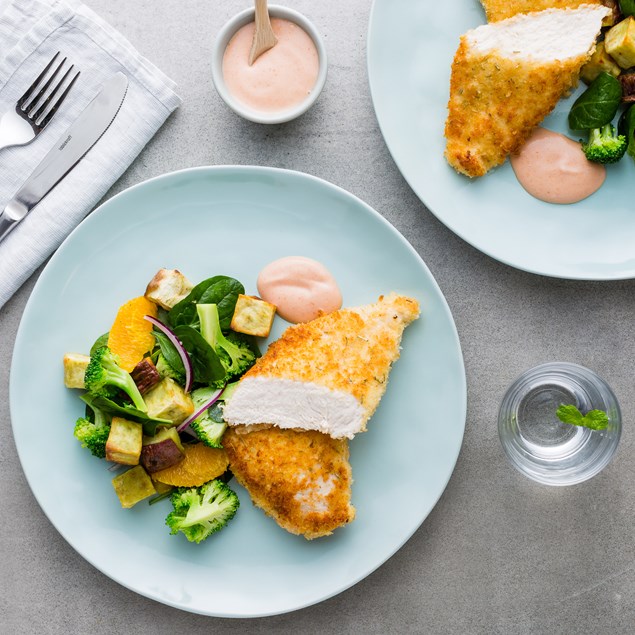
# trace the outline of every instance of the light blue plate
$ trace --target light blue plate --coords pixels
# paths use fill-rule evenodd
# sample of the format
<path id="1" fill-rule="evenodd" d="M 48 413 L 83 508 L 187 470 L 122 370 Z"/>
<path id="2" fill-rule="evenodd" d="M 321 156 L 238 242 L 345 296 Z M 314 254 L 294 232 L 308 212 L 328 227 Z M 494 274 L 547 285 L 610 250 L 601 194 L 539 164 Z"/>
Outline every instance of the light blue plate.
<path id="1" fill-rule="evenodd" d="M 358 199 L 331 184 L 300 173 L 257 167 L 223 167 L 186 170 L 147 181 L 112 198 L 80 225 L 57 252 L 40 277 L 27 306 L 18 333 L 11 372 L 10 400 L 14 435 L 23 468 L 37 500 L 55 527 L 84 558 L 117 582 L 145 596 L 188 611 L 227 617 L 262 616 L 290 611 L 323 600 L 355 584 L 388 559 L 422 523 L 446 487 L 459 452 L 465 424 L 466 384 L 460 347 L 451 313 L 429 270 L 404 238 L 382 217 Z M 324 263 L 340 283 L 346 306 L 374 302 L 380 294 L 395 290 L 420 299 L 423 317 L 406 330 L 401 358 L 394 367 L 386 396 L 366 432 L 351 442 L 356 520 L 330 537 L 309 542 L 284 531 L 251 504 L 247 494 L 233 480 L 242 504 L 230 526 L 201 545 L 190 544 L 181 536 L 170 536 L 164 520 L 171 506 L 167 500 L 150 507 L 144 501 L 131 510 L 121 510 L 110 482 L 112 474 L 73 438 L 73 425 L 83 411 L 77 392 L 63 388 L 62 357 L 65 352 L 87 352 L 96 337 L 109 329 L 119 305 L 142 292 L 159 267 L 178 268 L 194 282 L 216 274 L 234 275 L 253 293 L 258 271 L 270 261 L 286 255 L 306 255 Z M 274 338 L 282 332 L 285 322 L 277 320 Z"/>
<path id="2" fill-rule="evenodd" d="M 634 199 L 635 165 L 630 157 L 625 157 L 618 165 L 609 167 L 607 181 L 599 192 L 582 202 L 568 206 L 549 205 L 528 195 L 517 181 L 508 162 L 483 178 L 472 180 L 457 174 L 444 160 L 444 128 L 449 91 L 450 67 L 462 33 L 485 22 L 483 10 L 478 0 L 453 0 L 434 4 L 409 0 L 375 0 L 371 15 L 368 42 L 368 68 L 372 95 L 378 120 L 386 142 L 402 174 L 427 207 L 449 228 L 479 250 L 507 264 L 527 271 L 560 278 L 605 280 L 635 278 L 635 210 Z M 566 118 L 577 93 L 562 102 L 544 123 L 545 127 L 575 137 L 567 127 Z"/>

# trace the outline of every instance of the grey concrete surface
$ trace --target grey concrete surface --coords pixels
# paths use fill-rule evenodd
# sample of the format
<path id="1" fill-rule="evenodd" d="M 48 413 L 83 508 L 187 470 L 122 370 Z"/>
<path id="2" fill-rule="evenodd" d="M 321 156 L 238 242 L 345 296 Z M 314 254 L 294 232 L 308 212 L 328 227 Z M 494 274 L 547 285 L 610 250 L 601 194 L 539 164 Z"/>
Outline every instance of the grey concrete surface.
<path id="1" fill-rule="evenodd" d="M 11 357 L 16 330 L 37 273 L 0 312 L 0 632 L 9 634 L 216 633 L 378 633 L 623 634 L 635 632 L 635 446 L 632 429 L 635 416 L 633 375 L 635 282 L 591 283 L 558 281 L 521 273 L 486 257 L 453 235 L 414 196 L 392 162 L 375 120 L 366 77 L 365 40 L 371 0 L 289 0 L 287 4 L 309 15 L 324 34 L 330 57 L 330 73 L 324 93 L 315 107 L 297 122 L 270 128 L 248 123 L 228 112 L 210 82 L 210 52 L 214 36 L 225 20 L 249 3 L 236 0 L 86 0 L 179 84 L 184 103 L 109 194 L 175 168 L 211 164 L 260 164 L 301 170 L 329 180 L 366 200 L 400 230 L 426 261 L 447 297 L 459 330 L 467 369 L 469 400 L 464 444 L 455 472 L 441 500 L 416 534 L 391 560 L 353 588 L 325 602 L 291 614 L 257 620 L 222 620 L 186 613 L 143 598 L 110 580 L 82 559 L 55 531 L 33 498 L 17 458 L 9 423 L 8 390 Z M 625 427 L 617 457 L 601 475 L 583 485 L 561 489 L 536 485 L 520 476 L 506 464 L 497 439 L 496 412 L 505 388 L 522 370 L 549 360 L 569 360 L 595 369 L 613 386 L 622 405 Z"/>

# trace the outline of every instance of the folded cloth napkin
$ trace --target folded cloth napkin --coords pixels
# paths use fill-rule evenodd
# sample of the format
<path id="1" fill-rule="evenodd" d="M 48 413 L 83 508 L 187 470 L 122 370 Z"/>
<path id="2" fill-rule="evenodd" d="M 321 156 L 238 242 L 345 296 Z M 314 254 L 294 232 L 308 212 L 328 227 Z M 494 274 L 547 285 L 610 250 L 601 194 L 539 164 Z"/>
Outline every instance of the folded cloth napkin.
<path id="1" fill-rule="evenodd" d="M 0 150 L 0 211 L 4 207 L 63 133 L 96 94 L 103 82 L 120 70 L 129 78 L 128 92 L 120 111 L 110 128 L 72 172 L 28 215 L 0 245 L 0 308 L 47 257 L 57 248 L 76 225 L 86 216 L 131 163 L 181 101 L 175 92 L 175 84 L 133 48 L 124 37 L 78 0 L 0 0 L 0 114 L 11 108 L 58 50 L 74 63 L 81 74 L 63 105 L 43 133 L 28 145 Z"/>

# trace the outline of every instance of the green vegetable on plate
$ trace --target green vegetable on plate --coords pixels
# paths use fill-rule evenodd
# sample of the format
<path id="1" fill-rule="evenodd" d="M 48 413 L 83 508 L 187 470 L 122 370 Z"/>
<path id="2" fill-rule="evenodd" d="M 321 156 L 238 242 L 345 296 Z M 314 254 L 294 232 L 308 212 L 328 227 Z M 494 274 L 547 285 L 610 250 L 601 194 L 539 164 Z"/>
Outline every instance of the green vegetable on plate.
<path id="1" fill-rule="evenodd" d="M 558 419 L 564 423 L 588 428 L 592 430 L 602 430 L 607 428 L 609 420 L 606 412 L 599 410 L 591 410 L 584 416 L 575 405 L 567 405 L 561 404 L 556 412 Z"/>
<path id="2" fill-rule="evenodd" d="M 238 296 L 245 293 L 244 286 L 238 280 L 225 276 L 214 276 L 196 285 L 185 298 L 175 305 L 168 313 L 168 321 L 173 328 L 182 325 L 199 328 L 199 321 L 196 306 L 198 304 L 217 304 L 221 328 L 225 330 L 229 329 Z"/>
<path id="3" fill-rule="evenodd" d="M 89 352 L 90 356 L 94 355 L 98 349 L 108 345 L 109 333 L 110 332 L 106 332 L 97 339 L 92 346 Z"/>
<path id="4" fill-rule="evenodd" d="M 188 353 L 191 360 L 195 382 L 203 384 L 212 385 L 223 384 L 226 380 L 226 370 L 216 351 L 210 345 L 197 329 L 191 326 L 185 325 L 181 325 L 174 328 L 174 333 Z"/>
<path id="5" fill-rule="evenodd" d="M 618 127 L 619 133 L 625 136 L 627 143 L 627 148 L 626 152 L 635 160 L 635 104 L 623 112 L 619 120 Z"/>
<path id="6" fill-rule="evenodd" d="M 230 398 L 237 386 L 238 382 L 227 385 L 216 402 L 189 424 L 191 428 L 203 444 L 213 448 L 222 448 L 222 437 L 227 427 L 227 425 L 223 418 L 220 404 Z M 204 387 L 193 391 L 191 396 L 197 410 L 202 407 L 213 397 L 215 390 L 210 387 Z"/>
<path id="7" fill-rule="evenodd" d="M 164 333 L 156 329 L 154 329 L 153 334 L 160 349 L 160 351 L 155 362 L 157 369 L 162 377 L 170 377 L 181 384 L 184 384 L 185 370 L 181 358 L 174 345 Z"/>
<path id="8" fill-rule="evenodd" d="M 151 436 L 155 434 L 158 426 L 172 426 L 172 421 L 165 419 L 148 416 L 147 412 L 139 410 L 130 405 L 121 405 L 106 397 L 102 396 L 96 396 L 86 393 L 79 397 L 93 409 L 98 409 L 107 414 L 113 416 L 118 416 L 142 424 L 144 434 Z"/>
<path id="9" fill-rule="evenodd" d="M 621 12 L 623 16 L 627 17 L 628 16 L 635 16 L 635 0 L 619 0 L 619 7 Z"/>
<path id="10" fill-rule="evenodd" d="M 570 128 L 576 130 L 589 130 L 601 127 L 612 122 L 620 105 L 622 96 L 622 88 L 619 80 L 608 73 L 602 71 L 587 89 L 574 103 L 569 114 L 568 121 Z"/>
<path id="11" fill-rule="evenodd" d="M 168 311 L 158 311 L 162 319 L 147 314 L 141 316 L 153 325 L 154 342 L 130 373 L 120 366 L 118 355 L 108 346 L 109 333 L 104 333 L 92 345 L 90 355 L 64 355 L 65 386 L 87 390 L 79 396 L 86 405 L 86 413 L 75 422 L 74 437 L 95 456 L 135 467 L 111 480 L 122 507 L 129 508 L 150 496 L 152 504 L 170 495 L 174 509 L 165 520 L 172 534 L 183 533 L 188 541 L 199 543 L 225 526 L 234 515 L 239 505 L 238 497 L 225 483 L 231 476 L 230 472 L 199 487 L 165 488 L 148 475 L 178 467 L 190 448 L 198 444 L 222 450 L 222 438 L 227 426 L 222 415 L 221 403 L 232 394 L 240 377 L 254 364 L 260 353 L 254 337 L 231 331 L 231 322 L 239 295 L 244 294 L 244 287 L 238 280 L 225 276 L 214 276 L 195 286 L 186 297 Z M 77 377 L 69 379 L 69 366 Z"/>
<path id="12" fill-rule="evenodd" d="M 234 516 L 239 506 L 238 496 L 223 482 L 217 479 L 198 487 L 188 488 L 179 488 L 170 496 L 174 509 L 166 518 L 166 523 L 171 530 L 171 534 L 182 532 L 189 541 L 199 543 L 205 540 L 211 535 L 224 527 Z"/>
<path id="13" fill-rule="evenodd" d="M 256 362 L 256 355 L 247 342 L 242 340 L 230 340 L 223 335 L 220 317 L 220 308 L 215 304 L 197 304 L 196 308 L 199 317 L 202 336 L 218 356 L 225 369 L 226 375 L 225 381 L 229 381 L 244 374 Z"/>
<path id="14" fill-rule="evenodd" d="M 598 128 L 592 129 L 589 134 L 589 139 L 587 143 L 582 142 L 582 148 L 586 158 L 590 161 L 602 164 L 610 164 L 618 162 L 623 157 L 627 150 L 627 141 L 624 135 L 617 135 L 614 126 L 610 123 Z"/>
<path id="15" fill-rule="evenodd" d="M 130 374 L 120 367 L 116 357 L 106 345 L 95 350 L 86 369 L 84 381 L 86 389 L 93 395 L 109 398 L 113 396 L 116 389 L 121 390 L 126 393 L 136 408 L 143 412 L 148 411 L 143 398 Z"/>
<path id="16" fill-rule="evenodd" d="M 77 419 L 74 429 L 74 435 L 84 448 L 89 449 L 92 455 L 101 458 L 105 458 L 106 452 L 106 444 L 110 431 L 110 418 L 107 413 L 95 406 L 92 400 L 85 400 L 87 407 L 87 412 L 85 416 Z"/>

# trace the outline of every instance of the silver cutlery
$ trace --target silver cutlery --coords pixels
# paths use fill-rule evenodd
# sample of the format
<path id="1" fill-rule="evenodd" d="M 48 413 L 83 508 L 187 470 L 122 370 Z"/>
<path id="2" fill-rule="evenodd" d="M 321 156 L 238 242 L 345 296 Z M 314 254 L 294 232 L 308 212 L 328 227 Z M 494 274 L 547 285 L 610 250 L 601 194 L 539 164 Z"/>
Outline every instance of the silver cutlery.
<path id="1" fill-rule="evenodd" d="M 67 84 L 66 82 L 74 68 L 74 64 L 67 69 L 62 78 L 53 86 L 54 82 L 67 61 L 66 57 L 58 64 L 47 79 L 47 75 L 60 56 L 58 52 L 28 89 L 18 100 L 15 107 L 5 113 L 0 120 L 0 150 L 6 147 L 28 144 L 40 134 L 58 111 L 80 74 L 79 70 Z"/>
<path id="2" fill-rule="evenodd" d="M 52 150 L 47 154 L 24 184 L 8 203 L 0 215 L 0 243 L 9 233 L 79 162 L 98 141 L 110 126 L 118 113 L 126 95 L 128 86 L 128 79 L 123 73 L 119 72 L 104 83 L 97 95 L 88 105 L 74 122 L 58 140 Z"/>

